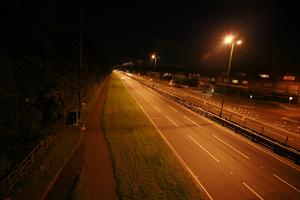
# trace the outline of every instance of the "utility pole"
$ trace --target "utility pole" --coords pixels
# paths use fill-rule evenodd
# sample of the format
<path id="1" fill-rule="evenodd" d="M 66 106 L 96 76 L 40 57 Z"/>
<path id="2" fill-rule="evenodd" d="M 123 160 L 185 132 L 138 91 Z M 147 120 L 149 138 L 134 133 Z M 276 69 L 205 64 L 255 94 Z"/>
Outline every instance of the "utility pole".
<path id="1" fill-rule="evenodd" d="M 77 120 L 78 126 L 81 118 L 81 111 L 82 93 L 82 86 L 81 71 L 83 63 L 83 53 L 82 40 L 83 18 L 83 11 L 81 7 L 80 14 L 80 30 L 79 35 L 80 33 L 79 39 L 80 39 L 79 43 L 80 47 L 80 60 L 78 74 L 78 88 L 79 86 L 78 93 L 78 109 Z"/>

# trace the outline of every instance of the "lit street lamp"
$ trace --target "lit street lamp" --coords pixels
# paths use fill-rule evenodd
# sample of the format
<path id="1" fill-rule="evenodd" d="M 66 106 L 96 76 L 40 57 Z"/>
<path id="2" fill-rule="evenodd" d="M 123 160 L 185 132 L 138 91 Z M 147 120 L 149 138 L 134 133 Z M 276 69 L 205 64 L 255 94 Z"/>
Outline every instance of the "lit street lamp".
<path id="1" fill-rule="evenodd" d="M 235 40 L 234 36 L 230 35 L 224 38 L 224 43 L 230 45 L 231 45 L 230 55 L 228 65 L 226 76 L 226 85 L 224 93 L 222 99 L 222 101 L 220 113 L 220 117 L 222 117 L 223 108 L 224 104 L 225 95 L 227 88 L 229 84 L 229 77 L 231 65 L 233 52 L 235 44 L 240 45 L 242 44 L 242 40 Z"/>
<path id="2" fill-rule="evenodd" d="M 293 98 L 291 95 L 289 98 L 289 104 L 290 104 Z"/>
<path id="3" fill-rule="evenodd" d="M 253 95 L 251 93 L 249 96 L 249 104 L 253 103 L 252 102 Z"/>
<path id="4" fill-rule="evenodd" d="M 157 59 L 160 58 L 155 54 L 154 53 L 151 55 L 151 59 L 154 60 L 154 75 L 152 81 L 152 86 L 154 89 L 154 80 L 155 76 L 156 68 Z"/>

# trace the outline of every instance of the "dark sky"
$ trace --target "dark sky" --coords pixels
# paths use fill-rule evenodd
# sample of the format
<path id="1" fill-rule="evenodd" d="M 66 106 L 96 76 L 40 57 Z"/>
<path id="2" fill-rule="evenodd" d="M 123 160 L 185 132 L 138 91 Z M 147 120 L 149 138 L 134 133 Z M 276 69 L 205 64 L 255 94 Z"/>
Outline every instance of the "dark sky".
<path id="1" fill-rule="evenodd" d="M 206 71 L 217 71 L 222 70 L 226 67 L 229 54 L 229 47 L 222 44 L 223 36 L 227 33 L 232 33 L 243 40 L 243 45 L 235 48 L 232 67 L 234 71 L 247 71 L 255 69 L 257 71 L 270 71 L 278 73 L 300 72 L 300 21 L 298 15 L 299 7 L 294 1 L 215 1 L 211 0 L 201 1 L 140 1 L 88 1 L 82 4 L 83 15 L 84 33 L 101 45 L 104 51 L 108 53 L 116 63 L 138 58 L 149 60 L 151 52 L 156 51 L 160 56 L 160 64 L 173 66 L 194 67 Z"/>

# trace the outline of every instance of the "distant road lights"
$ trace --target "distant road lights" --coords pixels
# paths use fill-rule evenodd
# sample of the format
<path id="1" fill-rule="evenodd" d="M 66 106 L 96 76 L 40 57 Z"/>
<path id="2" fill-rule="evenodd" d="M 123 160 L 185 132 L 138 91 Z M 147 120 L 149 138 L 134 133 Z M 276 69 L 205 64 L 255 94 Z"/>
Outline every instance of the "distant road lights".
<path id="1" fill-rule="evenodd" d="M 289 98 L 289 105 L 293 99 L 293 97 L 291 95 Z"/>

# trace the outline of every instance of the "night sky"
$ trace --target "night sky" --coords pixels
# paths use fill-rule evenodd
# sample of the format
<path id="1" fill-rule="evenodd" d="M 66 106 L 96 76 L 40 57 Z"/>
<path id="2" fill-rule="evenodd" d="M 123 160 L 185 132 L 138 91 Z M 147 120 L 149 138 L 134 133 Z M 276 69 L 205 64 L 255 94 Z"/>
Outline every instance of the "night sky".
<path id="1" fill-rule="evenodd" d="M 160 55 L 159 65 L 186 68 L 192 67 L 203 72 L 220 72 L 226 68 L 229 54 L 229 47 L 222 44 L 223 36 L 227 33 L 232 33 L 243 40 L 243 45 L 235 48 L 232 67 L 233 71 L 240 72 L 247 71 L 281 73 L 299 73 L 300 69 L 300 22 L 296 3 L 289 1 L 200 1 L 94 1 L 90 1 L 80 5 L 83 12 L 83 33 L 94 39 L 111 58 L 115 64 L 136 59 L 143 59 L 149 61 L 151 52 L 155 51 Z M 74 19 L 65 19 L 69 27 L 74 25 Z M 63 10 L 57 10 L 57 16 L 68 14 Z"/>

